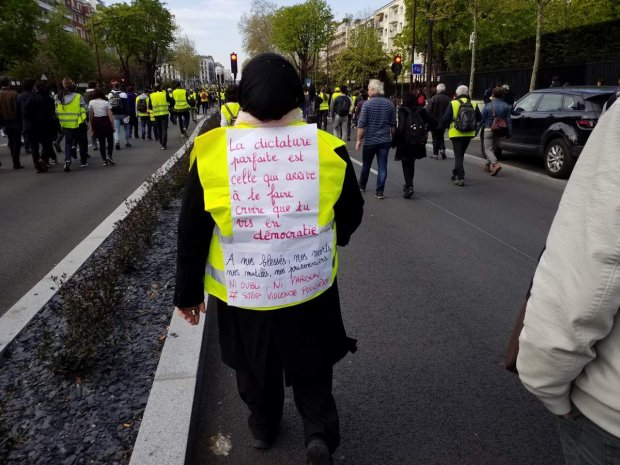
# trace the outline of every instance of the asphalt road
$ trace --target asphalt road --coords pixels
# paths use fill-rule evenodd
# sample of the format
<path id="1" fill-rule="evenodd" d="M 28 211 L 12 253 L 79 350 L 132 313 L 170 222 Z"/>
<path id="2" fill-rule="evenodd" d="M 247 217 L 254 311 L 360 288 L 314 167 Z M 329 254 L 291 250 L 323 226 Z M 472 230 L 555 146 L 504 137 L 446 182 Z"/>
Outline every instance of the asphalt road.
<path id="1" fill-rule="evenodd" d="M 64 154 L 57 154 L 59 163 L 51 168 L 48 173 L 38 174 L 34 170 L 31 156 L 22 150 L 21 159 L 25 169 L 13 170 L 8 148 L 0 145 L 0 222 L 0 317 L 35 284 L 41 279 L 171 156 L 184 142 L 177 126 L 170 125 L 168 131 L 169 142 L 167 151 L 162 151 L 156 141 L 131 139 L 133 147 L 124 148 L 124 133 L 121 137 L 121 150 L 113 154 L 118 165 L 111 167 L 103 167 L 99 152 L 90 149 L 90 167 L 80 168 L 79 160 L 74 160 L 70 173 L 63 172 Z M 0 139 L 0 144 L 6 144 L 6 139 Z"/>
<path id="2" fill-rule="evenodd" d="M 453 161 L 424 159 L 416 163 L 415 196 L 410 200 L 401 199 L 402 172 L 391 151 L 385 201 L 373 198 L 375 177 L 371 175 L 367 191 L 364 220 L 348 247 L 340 249 L 339 283 L 344 322 L 350 336 L 358 339 L 358 353 L 346 357 L 335 367 L 334 394 L 340 411 L 342 442 L 334 457 L 337 464 L 356 465 L 378 464 L 391 465 L 560 465 L 562 461 L 553 418 L 521 385 L 517 377 L 502 369 L 504 350 L 520 304 L 534 270 L 565 184 L 529 170 L 506 168 L 495 178 L 482 172 L 482 160 L 466 158 L 466 187 L 455 187 L 449 179 Z M 208 314 L 211 321 L 199 431 L 190 464 L 226 464 L 285 465 L 305 463 L 302 426 L 288 389 L 279 437 L 273 449 L 263 452 L 252 449 L 245 404 L 238 398 L 233 371 L 220 363 L 214 314 Z M 228 440 L 232 447 L 225 455 L 215 447 L 217 437 Z M 351 155 L 359 161 L 362 157 L 349 146 Z"/>

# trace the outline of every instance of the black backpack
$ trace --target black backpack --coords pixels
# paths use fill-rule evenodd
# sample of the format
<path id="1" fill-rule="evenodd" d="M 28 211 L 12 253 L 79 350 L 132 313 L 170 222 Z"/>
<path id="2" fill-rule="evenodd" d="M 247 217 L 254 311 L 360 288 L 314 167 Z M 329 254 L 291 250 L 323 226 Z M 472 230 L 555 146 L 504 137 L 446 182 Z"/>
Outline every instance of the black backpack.
<path id="1" fill-rule="evenodd" d="M 342 117 L 347 116 L 349 115 L 351 106 L 351 101 L 349 97 L 345 95 L 342 95 L 338 97 L 338 105 L 336 111 L 337 114 Z"/>
<path id="2" fill-rule="evenodd" d="M 119 92 L 112 91 L 109 100 L 112 112 L 115 115 L 122 115 L 124 111 L 122 99 Z"/>
<path id="3" fill-rule="evenodd" d="M 459 108 L 454 123 L 456 129 L 461 132 L 470 132 L 476 130 L 476 114 L 475 109 L 472 104 L 470 99 L 468 97 L 465 103 L 458 99 L 457 100 L 459 103 Z"/>
<path id="4" fill-rule="evenodd" d="M 406 146 L 410 146 L 424 144 L 427 142 L 428 137 L 428 133 L 425 121 L 424 120 L 421 115 L 421 109 L 417 108 L 415 111 L 407 107 L 403 107 L 407 113 L 403 138 Z"/>
<path id="5" fill-rule="evenodd" d="M 147 113 L 148 111 L 147 103 L 146 102 L 146 98 L 142 98 L 144 99 L 138 99 L 137 107 L 137 111 L 140 113 Z"/>
<path id="6" fill-rule="evenodd" d="M 191 106 L 189 107 L 194 107 L 196 104 L 196 100 L 193 95 L 189 95 L 187 99 L 188 103 Z"/>

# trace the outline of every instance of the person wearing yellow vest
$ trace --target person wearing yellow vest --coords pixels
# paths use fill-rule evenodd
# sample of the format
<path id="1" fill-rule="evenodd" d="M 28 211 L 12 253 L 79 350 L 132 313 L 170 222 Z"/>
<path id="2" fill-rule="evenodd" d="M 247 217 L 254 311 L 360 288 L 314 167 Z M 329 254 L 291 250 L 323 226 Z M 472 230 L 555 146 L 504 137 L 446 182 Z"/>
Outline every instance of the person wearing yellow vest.
<path id="1" fill-rule="evenodd" d="M 330 103 L 330 96 L 325 86 L 323 86 L 320 93 L 318 95 L 322 100 L 322 101 L 319 107 L 318 120 L 318 128 L 320 129 L 327 130 L 327 119 L 329 111 Z"/>
<path id="2" fill-rule="evenodd" d="M 168 119 L 170 100 L 168 93 L 161 88 L 160 85 L 156 84 L 153 89 L 154 90 L 149 97 L 149 108 L 152 112 L 151 114 L 155 121 L 156 135 L 163 151 L 167 149 L 167 141 Z"/>
<path id="3" fill-rule="evenodd" d="M 142 139 L 144 140 L 147 135 L 147 127 L 148 129 L 148 139 L 152 141 L 152 125 L 148 107 L 149 99 L 149 89 L 145 89 L 141 94 L 136 97 L 136 114 L 140 122 Z"/>
<path id="4" fill-rule="evenodd" d="M 455 161 L 455 163 L 451 178 L 457 186 L 464 186 L 464 179 L 465 175 L 464 166 L 464 155 L 471 140 L 476 134 L 479 128 L 478 126 L 482 120 L 482 115 L 476 103 L 471 101 L 468 87 L 464 85 L 457 86 L 455 94 L 455 99 L 451 101 L 442 118 L 442 123 L 443 127 L 449 127 L 449 138 L 452 143 Z"/>
<path id="5" fill-rule="evenodd" d="M 205 312 L 204 293 L 210 294 L 209 309 L 217 312 L 220 344 L 223 362 L 236 370 L 238 392 L 250 409 L 249 423 L 255 448 L 267 449 L 274 443 L 283 411 L 284 384 L 292 385 L 296 405 L 304 424 L 307 465 L 333 464 L 331 456 L 340 443 L 337 408 L 332 393 L 332 366 L 349 352 L 356 350 L 356 341 L 347 337 L 341 315 L 336 276 L 338 264 L 337 246 L 345 246 L 363 218 L 363 200 L 357 186 L 354 169 L 343 141 L 304 122 L 300 108 L 304 99 L 301 81 L 293 66 L 281 55 L 266 53 L 254 57 L 245 66 L 239 89 L 240 112 L 235 127 L 216 128 L 196 138 L 190 161 L 190 172 L 178 225 L 177 275 L 174 302 L 178 313 L 191 324 L 198 324 L 201 312 Z"/>
<path id="6" fill-rule="evenodd" d="M 221 108 L 221 113 L 220 126 L 224 127 L 227 126 L 234 126 L 238 115 L 240 110 L 240 106 L 238 102 L 238 90 L 237 85 L 232 84 L 225 90 L 225 95 L 226 103 L 223 104 Z"/>
<path id="7" fill-rule="evenodd" d="M 56 111 L 62 131 L 65 137 L 65 160 L 64 171 L 69 173 L 73 158 L 77 159 L 77 151 L 76 146 L 79 146 L 80 154 L 81 167 L 88 167 L 88 144 L 87 123 L 88 107 L 80 94 L 76 93 L 76 85 L 71 79 L 65 78 L 62 82 L 63 88 L 58 94 L 56 102 Z"/>
<path id="8" fill-rule="evenodd" d="M 199 102 L 199 98 L 197 92 L 194 90 L 188 90 L 187 93 L 187 100 L 189 105 L 192 122 L 197 123 L 196 115 Z"/>
<path id="9" fill-rule="evenodd" d="M 175 88 L 172 93 L 172 96 L 174 100 L 174 110 L 178 120 L 180 132 L 183 136 L 187 137 L 187 129 L 189 128 L 190 114 L 190 108 L 187 91 L 181 86 L 180 82 L 175 82 Z"/>

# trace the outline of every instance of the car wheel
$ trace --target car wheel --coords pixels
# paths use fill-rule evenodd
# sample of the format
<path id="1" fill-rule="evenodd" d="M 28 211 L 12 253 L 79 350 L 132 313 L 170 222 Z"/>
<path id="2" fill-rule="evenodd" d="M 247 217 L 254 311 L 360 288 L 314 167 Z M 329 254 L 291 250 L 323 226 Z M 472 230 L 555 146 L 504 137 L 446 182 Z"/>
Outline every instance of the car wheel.
<path id="1" fill-rule="evenodd" d="M 544 155 L 544 162 L 547 173 L 554 178 L 568 178 L 575 164 L 575 159 L 571 156 L 569 148 L 565 141 L 562 139 L 554 139 L 548 143 Z"/>

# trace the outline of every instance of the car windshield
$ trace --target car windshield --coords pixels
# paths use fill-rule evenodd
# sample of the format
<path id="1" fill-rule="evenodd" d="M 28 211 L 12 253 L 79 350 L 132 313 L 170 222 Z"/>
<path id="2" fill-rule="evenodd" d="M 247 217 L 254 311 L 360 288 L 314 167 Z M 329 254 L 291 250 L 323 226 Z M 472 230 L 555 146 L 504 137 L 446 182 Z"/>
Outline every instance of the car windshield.
<path id="1" fill-rule="evenodd" d="M 537 93 L 530 93 L 524 97 L 515 104 L 515 109 L 523 111 L 533 111 L 536 107 L 536 105 L 540 99 L 541 94 Z"/>

